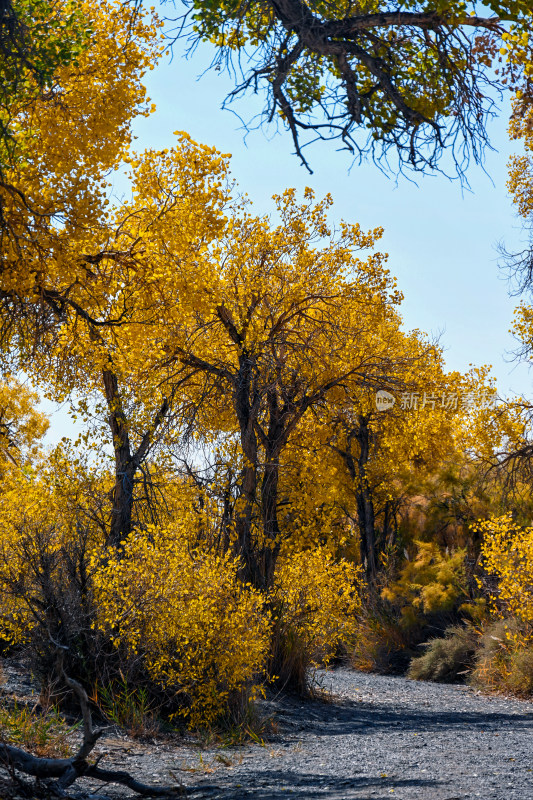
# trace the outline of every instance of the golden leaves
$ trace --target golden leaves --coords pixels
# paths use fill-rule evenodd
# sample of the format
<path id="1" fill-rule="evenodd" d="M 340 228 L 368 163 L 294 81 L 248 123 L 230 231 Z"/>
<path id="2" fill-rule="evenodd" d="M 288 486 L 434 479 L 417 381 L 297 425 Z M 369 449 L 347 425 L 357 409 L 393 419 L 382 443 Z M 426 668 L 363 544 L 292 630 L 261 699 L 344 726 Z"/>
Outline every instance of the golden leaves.
<path id="1" fill-rule="evenodd" d="M 259 594 L 237 580 L 235 559 L 189 548 L 187 527 L 194 512 L 190 511 L 165 530 L 150 528 L 148 532 L 132 534 L 126 542 L 122 557 L 112 557 L 95 572 L 94 580 L 99 612 L 98 627 L 111 633 L 114 642 L 141 656 L 153 680 L 183 699 L 181 712 L 195 728 L 215 721 L 224 710 L 229 696 L 254 680 L 263 669 L 268 650 L 270 626 L 268 613 Z M 96 552 L 95 563 L 100 559 Z"/>
<path id="2" fill-rule="evenodd" d="M 533 527 L 523 527 L 514 522 L 510 512 L 501 516 L 476 523 L 475 528 L 483 537 L 482 547 L 483 565 L 488 574 L 498 577 L 498 587 L 492 598 L 494 603 L 503 611 L 507 611 L 527 623 L 533 623 Z"/>

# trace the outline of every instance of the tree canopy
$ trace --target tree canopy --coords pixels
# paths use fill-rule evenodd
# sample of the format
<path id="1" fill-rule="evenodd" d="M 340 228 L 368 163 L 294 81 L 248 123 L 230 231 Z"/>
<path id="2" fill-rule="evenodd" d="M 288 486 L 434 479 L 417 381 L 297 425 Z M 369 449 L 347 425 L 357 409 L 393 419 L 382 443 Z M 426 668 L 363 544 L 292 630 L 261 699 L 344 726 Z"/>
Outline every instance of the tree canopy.
<path id="1" fill-rule="evenodd" d="M 14 61 L 13 80 L 16 84 L 6 90 L 6 137 L 0 141 L 0 149 L 7 147 L 0 183 L 0 302 L 2 309 L 0 336 L 4 338 L 3 354 L 28 346 L 30 350 L 38 332 L 59 318 L 65 305 L 77 305 L 80 299 L 78 292 L 91 263 L 98 263 L 104 255 L 90 249 L 91 236 L 99 227 L 107 206 L 108 173 L 119 167 L 131 141 L 131 121 L 136 114 L 147 112 L 146 91 L 140 79 L 160 50 L 158 23 L 150 13 L 134 12 L 123 4 L 105 1 L 87 4 L 51 3 L 52 25 L 42 27 L 52 37 L 57 35 L 65 47 L 74 49 L 50 63 L 43 87 L 32 71 L 23 79 L 19 78 L 25 62 Z M 74 15 L 72 25 L 83 24 L 79 46 L 62 16 Z M 38 36 L 39 26 L 33 17 L 24 36 Z M 10 71 L 10 56 L 0 53 L 0 69 Z M 24 8 L 17 19 L 24 24 Z M 36 8 L 44 14 L 48 5 Z"/>
<path id="2" fill-rule="evenodd" d="M 497 111 L 497 101 L 503 89 L 529 83 L 528 63 L 533 10 L 527 0 L 485 3 L 484 14 L 478 13 L 479 3 L 456 0 L 452 2 L 410 0 L 398 3 L 364 0 L 336 2 L 317 0 L 278 0 L 205 2 L 188 0 L 190 25 L 187 29 L 193 41 L 209 41 L 216 49 L 213 65 L 226 67 L 240 79 L 228 100 L 253 91 L 265 94 L 264 118 L 269 122 L 281 119 L 291 132 L 296 152 L 307 167 L 311 161 L 302 148 L 316 139 L 334 139 L 359 159 L 368 155 L 384 169 L 451 170 L 443 156 L 448 150 L 457 173 L 463 176 L 470 160 L 482 162 L 484 149 L 489 143 L 487 122 Z"/>
<path id="3" fill-rule="evenodd" d="M 74 63 L 88 45 L 90 37 L 94 32 L 90 20 L 79 5 L 43 0 L 32 2 L 25 0 L 1 0 L 0 5 L 0 174 L 21 155 L 20 128 L 17 124 L 14 100 L 18 100 L 19 105 L 28 104 L 40 96 L 42 100 L 53 93 L 60 68 Z"/>

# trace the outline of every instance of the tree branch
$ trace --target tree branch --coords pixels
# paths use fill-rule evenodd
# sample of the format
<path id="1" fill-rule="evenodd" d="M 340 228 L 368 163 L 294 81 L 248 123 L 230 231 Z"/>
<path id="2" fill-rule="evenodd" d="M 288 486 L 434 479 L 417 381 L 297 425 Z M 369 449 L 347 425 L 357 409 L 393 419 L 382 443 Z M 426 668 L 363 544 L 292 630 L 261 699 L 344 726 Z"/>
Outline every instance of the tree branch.
<path id="1" fill-rule="evenodd" d="M 83 739 L 76 755 L 70 758 L 47 758 L 35 756 L 18 747 L 0 742 L 0 761 L 6 766 L 40 779 L 57 778 L 54 788 L 60 796 L 64 796 L 65 790 L 74 783 L 79 777 L 94 778 L 106 783 L 115 783 L 126 786 L 138 794 L 145 796 L 163 797 L 184 796 L 181 787 L 163 786 L 156 787 L 141 783 L 126 771 L 99 768 L 98 763 L 90 764 L 87 760 L 98 740 L 107 729 L 106 727 L 95 728 L 93 725 L 88 696 L 81 684 L 67 675 L 63 667 L 64 655 L 68 648 L 53 641 L 58 651 L 58 667 L 67 687 L 73 692 L 79 702 L 83 721 Z"/>

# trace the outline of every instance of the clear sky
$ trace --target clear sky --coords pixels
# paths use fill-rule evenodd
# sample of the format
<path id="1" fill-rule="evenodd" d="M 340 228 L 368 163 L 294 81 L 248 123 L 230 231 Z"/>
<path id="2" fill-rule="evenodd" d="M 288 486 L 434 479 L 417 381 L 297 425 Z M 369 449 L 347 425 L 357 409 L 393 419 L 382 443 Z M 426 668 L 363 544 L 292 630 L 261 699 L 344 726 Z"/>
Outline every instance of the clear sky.
<path id="1" fill-rule="evenodd" d="M 199 47 L 189 59 L 184 58 L 185 47 L 177 43 L 172 54 L 147 75 L 146 85 L 157 110 L 150 118 L 135 122 L 138 149 L 172 147 L 175 130 L 185 130 L 195 139 L 232 155 L 232 172 L 242 190 L 248 194 L 259 214 L 274 210 L 271 195 L 291 185 L 300 189 L 310 185 L 318 195 L 333 194 L 332 222 L 342 218 L 369 228 L 384 226 L 385 232 L 380 249 L 389 253 L 389 266 L 404 294 L 403 313 L 406 328 L 418 328 L 440 337 L 448 367 L 464 371 L 471 364 L 492 364 L 500 395 L 531 394 L 532 377 L 527 366 L 509 360 L 516 343 L 509 331 L 517 298 L 508 296 L 508 284 L 498 267 L 497 243 L 502 241 L 511 249 L 525 239 L 506 189 L 508 157 L 516 146 L 508 142 L 506 130 L 508 108 L 488 127 L 496 152 L 488 152 L 484 169 L 473 166 L 468 174 L 472 192 L 462 191 L 459 183 L 439 175 L 416 178 L 416 184 L 401 176 L 398 180 L 385 177 L 373 163 L 353 167 L 348 153 L 336 151 L 336 144 L 320 143 L 306 150 L 314 172 L 311 176 L 293 154 L 291 135 L 261 128 L 245 136 L 238 116 L 220 107 L 232 83 L 227 74 L 210 70 L 201 77 L 211 61 L 212 51 L 208 45 Z M 247 97 L 232 105 L 244 120 L 250 120 L 262 108 L 262 98 Z M 65 417 L 60 412 L 53 421 L 53 438 L 69 433 Z"/>

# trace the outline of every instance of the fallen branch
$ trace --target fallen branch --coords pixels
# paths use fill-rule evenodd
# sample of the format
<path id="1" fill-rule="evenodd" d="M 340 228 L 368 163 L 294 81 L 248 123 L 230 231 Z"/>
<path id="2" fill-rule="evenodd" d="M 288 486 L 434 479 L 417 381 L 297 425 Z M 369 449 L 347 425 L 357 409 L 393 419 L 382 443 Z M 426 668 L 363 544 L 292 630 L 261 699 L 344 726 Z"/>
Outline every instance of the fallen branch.
<path id="1" fill-rule="evenodd" d="M 67 648 L 54 642 L 58 650 L 58 666 L 65 683 L 78 699 L 83 719 L 83 739 L 76 754 L 69 758 L 54 758 L 38 757 L 18 747 L 0 742 L 0 764 L 12 773 L 14 769 L 39 779 L 57 779 L 49 788 L 60 797 L 66 797 L 66 790 L 80 777 L 95 779 L 107 784 L 111 783 L 122 784 L 143 797 L 167 797 L 183 796 L 182 786 L 154 786 L 141 783 L 126 771 L 100 768 L 98 758 L 95 763 L 90 763 L 88 759 L 95 746 L 107 727 L 94 727 L 87 693 L 81 684 L 67 675 L 63 667 L 64 653 Z"/>
<path id="2" fill-rule="evenodd" d="M 115 783 L 123 785 L 143 796 L 162 797 L 168 797 L 177 796 L 182 791 L 180 787 L 173 787 L 167 786 L 157 787 L 141 783 L 127 772 L 113 769 L 103 769 L 95 764 L 88 763 L 86 759 L 79 759 L 79 754 L 72 758 L 48 758 L 38 757 L 12 745 L 0 744 L 0 761 L 26 774 L 41 779 L 57 778 L 56 786 L 51 787 L 56 789 L 58 796 L 64 796 L 65 788 L 73 784 L 78 777 L 93 778 L 106 783 Z"/>

